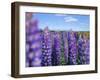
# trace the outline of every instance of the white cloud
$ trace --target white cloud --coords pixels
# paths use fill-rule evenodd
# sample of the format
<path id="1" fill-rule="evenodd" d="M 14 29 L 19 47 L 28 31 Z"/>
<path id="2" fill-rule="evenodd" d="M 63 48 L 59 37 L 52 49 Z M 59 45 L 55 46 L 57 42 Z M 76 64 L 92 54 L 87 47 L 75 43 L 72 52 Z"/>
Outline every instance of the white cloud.
<path id="1" fill-rule="evenodd" d="M 64 17 L 64 21 L 67 22 L 77 22 L 79 20 L 77 18 L 70 16 L 66 14 L 67 15 L 63 14 L 55 14 L 55 16 Z"/>
<path id="2" fill-rule="evenodd" d="M 73 17 L 66 17 L 64 18 L 65 22 L 77 22 L 79 20 Z"/>

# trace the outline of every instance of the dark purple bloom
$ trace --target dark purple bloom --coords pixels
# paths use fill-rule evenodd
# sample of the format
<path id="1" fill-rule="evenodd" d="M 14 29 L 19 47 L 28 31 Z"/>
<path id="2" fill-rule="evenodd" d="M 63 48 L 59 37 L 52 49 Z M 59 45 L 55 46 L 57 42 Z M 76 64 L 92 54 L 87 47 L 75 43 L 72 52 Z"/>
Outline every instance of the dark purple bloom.
<path id="1" fill-rule="evenodd" d="M 68 56 L 69 54 L 69 63 L 70 65 L 74 65 L 77 64 L 77 41 L 75 36 L 75 32 L 71 31 L 69 32 L 68 33 L 68 42 L 69 52 Z"/>
<path id="2" fill-rule="evenodd" d="M 42 66 L 51 66 L 52 64 L 51 59 L 52 49 L 52 45 L 51 34 L 48 29 L 48 27 L 46 27 L 42 35 L 43 35 L 42 40 Z"/>
<path id="3" fill-rule="evenodd" d="M 89 53 L 90 55 L 89 48 L 90 50 L 89 46 L 90 48 L 89 44 L 89 40 L 85 34 L 83 32 L 82 36 L 81 33 L 79 38 L 78 45 L 78 54 L 79 60 L 79 64 L 89 64 L 90 60 L 90 58 L 88 57 L 90 57 Z"/>
<path id="4" fill-rule="evenodd" d="M 56 66 L 54 65 L 60 65 L 61 52 L 61 36 L 60 32 L 55 32 L 53 36 L 54 40 L 53 45 L 52 58 L 52 65 Z"/>

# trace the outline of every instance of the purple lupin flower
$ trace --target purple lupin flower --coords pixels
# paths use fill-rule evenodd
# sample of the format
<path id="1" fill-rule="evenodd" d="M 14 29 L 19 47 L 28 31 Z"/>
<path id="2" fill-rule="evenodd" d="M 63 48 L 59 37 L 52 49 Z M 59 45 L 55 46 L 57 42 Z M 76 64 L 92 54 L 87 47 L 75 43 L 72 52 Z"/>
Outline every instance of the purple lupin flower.
<path id="1" fill-rule="evenodd" d="M 47 26 L 44 30 L 43 34 L 42 43 L 42 66 L 51 66 L 52 65 L 51 58 L 52 50 L 52 46 L 51 33 L 50 34 L 49 30 Z"/>
<path id="2" fill-rule="evenodd" d="M 75 35 L 75 32 L 71 31 L 72 32 L 68 32 L 68 42 L 69 52 L 68 56 L 69 54 L 69 63 L 70 65 L 74 65 L 77 64 L 77 43 Z"/>
<path id="3" fill-rule="evenodd" d="M 26 60 L 26 66 L 29 67 L 37 66 L 41 66 L 41 57 L 42 53 L 41 48 L 41 37 L 40 32 L 38 28 L 38 21 L 33 19 L 31 19 L 27 21 L 26 24 L 26 57 L 27 55 Z"/>
<path id="4" fill-rule="evenodd" d="M 68 47 L 68 41 L 67 36 L 67 32 L 63 32 L 63 35 L 62 33 L 64 44 L 63 43 L 64 47 L 64 50 L 65 62 L 68 63 L 68 50 L 69 52 Z"/>
<path id="5" fill-rule="evenodd" d="M 61 52 L 61 36 L 60 32 L 55 32 L 53 36 L 54 36 L 53 51 L 52 54 L 52 65 L 56 66 L 54 65 L 60 65 Z"/>
<path id="6" fill-rule="evenodd" d="M 89 64 L 90 60 L 89 55 L 90 51 L 89 53 L 89 46 L 90 48 L 89 44 L 89 40 L 84 33 L 83 33 L 82 37 L 80 33 L 80 37 L 78 43 L 78 52 L 79 60 L 79 64 Z"/>
<path id="7" fill-rule="evenodd" d="M 85 47 L 86 47 L 84 52 L 85 56 L 85 64 L 89 64 L 90 62 L 90 45 L 89 47 L 90 43 L 89 40 L 86 40 L 85 43 L 86 44 Z"/>
<path id="8" fill-rule="evenodd" d="M 26 67 L 29 67 L 31 63 L 31 61 L 28 56 L 28 55 L 30 52 L 30 41 L 28 39 L 28 35 L 30 32 L 29 28 L 30 30 L 30 21 L 32 17 L 32 14 L 30 13 L 26 13 L 25 18 L 26 16 Z"/>

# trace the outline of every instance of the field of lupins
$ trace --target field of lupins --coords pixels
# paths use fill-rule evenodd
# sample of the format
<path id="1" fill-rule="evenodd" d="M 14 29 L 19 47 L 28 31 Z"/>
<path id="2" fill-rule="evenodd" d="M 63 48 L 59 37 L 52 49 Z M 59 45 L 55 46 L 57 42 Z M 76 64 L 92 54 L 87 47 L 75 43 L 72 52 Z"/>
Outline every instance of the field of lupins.
<path id="1" fill-rule="evenodd" d="M 47 27 L 43 30 L 39 29 L 38 22 L 37 20 L 29 19 L 31 20 L 26 20 L 26 67 L 35 67 L 48 66 L 52 66 L 69 65 L 82 65 L 89 64 L 90 60 L 90 54 L 89 50 L 90 50 L 89 36 L 89 32 L 80 32 L 80 31 L 78 32 L 70 30 L 71 31 L 53 31 L 49 30 L 49 26 Z"/>

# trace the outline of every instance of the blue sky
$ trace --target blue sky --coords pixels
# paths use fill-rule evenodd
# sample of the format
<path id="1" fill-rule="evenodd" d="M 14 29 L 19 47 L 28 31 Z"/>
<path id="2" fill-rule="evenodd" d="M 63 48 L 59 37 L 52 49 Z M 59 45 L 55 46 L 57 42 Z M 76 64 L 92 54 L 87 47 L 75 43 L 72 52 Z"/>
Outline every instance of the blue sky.
<path id="1" fill-rule="evenodd" d="M 60 31 L 58 30 L 65 31 L 71 30 L 76 31 L 89 31 L 90 23 L 89 25 L 90 20 L 90 16 L 89 15 L 85 15 L 71 14 L 59 14 L 45 13 L 34 13 L 33 16 L 33 18 L 36 18 L 39 22 L 39 28 L 42 29 L 43 29 L 48 26 L 49 29 L 51 30 L 55 30 Z"/>

